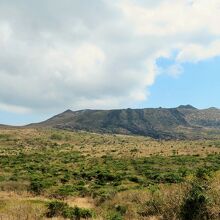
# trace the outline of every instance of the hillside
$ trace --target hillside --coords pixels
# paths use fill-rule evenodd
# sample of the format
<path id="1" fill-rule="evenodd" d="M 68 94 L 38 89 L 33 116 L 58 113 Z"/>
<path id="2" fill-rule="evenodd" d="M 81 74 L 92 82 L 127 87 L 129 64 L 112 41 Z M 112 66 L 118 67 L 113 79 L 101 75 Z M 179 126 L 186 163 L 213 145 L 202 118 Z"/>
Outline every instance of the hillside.
<path id="1" fill-rule="evenodd" d="M 148 136 L 159 139 L 166 139 L 175 138 L 179 139 L 190 138 L 194 139 L 199 138 L 214 137 L 220 133 L 220 109 L 212 108 L 201 110 L 197 109 L 189 105 L 183 105 L 176 108 L 156 108 L 134 109 L 104 110 L 86 110 L 74 111 L 68 110 L 45 121 L 40 123 L 28 125 L 30 127 L 48 127 L 68 130 L 75 131 L 80 130 L 99 133 L 106 133 L 129 134 Z"/>
<path id="2" fill-rule="evenodd" d="M 220 110 L 216 108 L 211 108 L 202 110 L 194 109 L 181 108 L 179 111 L 184 114 L 186 120 L 192 125 L 200 126 L 204 127 L 215 128 L 220 128 Z"/>

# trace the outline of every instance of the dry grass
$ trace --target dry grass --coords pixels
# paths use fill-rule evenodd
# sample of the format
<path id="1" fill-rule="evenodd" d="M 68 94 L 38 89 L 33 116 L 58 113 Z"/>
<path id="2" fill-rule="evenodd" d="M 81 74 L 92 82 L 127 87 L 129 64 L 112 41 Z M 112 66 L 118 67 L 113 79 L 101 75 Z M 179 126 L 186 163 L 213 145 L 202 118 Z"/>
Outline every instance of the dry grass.
<path id="1" fill-rule="evenodd" d="M 14 147 L 21 147 L 28 152 L 30 148 L 36 147 L 40 148 L 55 143 L 59 145 L 59 146 L 66 145 L 66 150 L 73 150 L 80 151 L 84 155 L 90 157 L 94 155 L 98 157 L 105 155 L 111 155 L 118 158 L 125 157 L 130 157 L 134 158 L 145 157 L 155 155 L 167 156 L 178 155 L 194 155 L 205 156 L 208 154 L 220 154 L 220 149 L 219 145 L 216 145 L 215 141 L 204 140 L 190 141 L 172 141 L 162 141 L 156 140 L 146 137 L 136 136 L 97 134 L 82 132 L 78 132 L 58 131 L 63 136 L 62 140 L 50 140 L 51 133 L 56 133 L 56 131 L 35 129 L 0 129 L 0 134 L 5 134 L 12 138 L 12 140 L 7 142 L 12 144 L 13 146 L 9 153 L 7 145 L 7 152 L 4 148 L 4 142 L 1 141 L 0 155 L 3 155 L 16 153 Z"/>
<path id="2" fill-rule="evenodd" d="M 95 208 L 94 201 L 92 198 L 86 197 L 82 198 L 80 197 L 71 197 L 67 198 L 66 200 L 64 200 L 70 207 L 74 207 L 76 206 L 80 208 L 94 209 Z"/>
<path id="3" fill-rule="evenodd" d="M 220 172 L 217 172 L 215 176 L 214 177 L 210 182 L 209 189 L 207 193 L 210 201 L 209 207 L 208 207 L 210 214 L 212 217 L 212 218 L 217 220 L 220 219 Z"/>
<path id="4" fill-rule="evenodd" d="M 43 196 L 35 196 L 27 192 L 18 193 L 11 191 L 13 192 L 5 191 L 0 191 L 0 220 L 36 220 L 47 219 L 43 216 L 46 212 L 46 202 L 53 201 Z M 76 207 L 93 209 L 95 208 L 94 201 L 90 198 L 70 197 L 63 201 L 65 202 L 71 207 Z M 51 218 L 54 220 L 62 220 L 65 218 L 60 217 L 58 218 Z"/>
<path id="5" fill-rule="evenodd" d="M 180 212 L 180 208 L 183 201 L 183 199 L 187 192 L 188 188 L 186 184 L 174 184 L 172 185 L 160 185 L 158 189 L 146 190 L 137 190 L 121 192 L 117 194 L 110 200 L 105 202 L 104 206 L 107 211 L 109 207 L 117 207 L 119 206 L 126 207 L 126 213 L 124 216 L 126 220 L 151 220 L 149 219 L 156 220 L 177 220 L 178 218 L 177 214 Z"/>
<path id="6" fill-rule="evenodd" d="M 1 202 L 5 204 L 1 209 L 0 219 L 5 220 L 38 220 L 42 219 L 45 212 L 45 206 L 41 202 L 35 201 L 31 201 L 19 200 L 13 199 L 11 200 L 0 200 Z"/>

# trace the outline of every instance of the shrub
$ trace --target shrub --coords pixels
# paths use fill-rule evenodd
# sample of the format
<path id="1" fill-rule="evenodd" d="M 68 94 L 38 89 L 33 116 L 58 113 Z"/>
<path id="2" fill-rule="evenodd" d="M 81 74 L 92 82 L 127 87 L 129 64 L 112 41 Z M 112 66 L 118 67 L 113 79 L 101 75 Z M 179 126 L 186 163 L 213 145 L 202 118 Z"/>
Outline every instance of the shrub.
<path id="1" fill-rule="evenodd" d="M 30 191 L 35 193 L 38 194 L 39 194 L 43 191 L 44 187 L 42 183 L 43 182 L 41 182 L 37 180 L 32 180 L 30 184 Z"/>
<path id="2" fill-rule="evenodd" d="M 208 184 L 207 181 L 211 175 L 211 170 L 205 167 L 201 167 L 196 170 L 196 175 L 195 173 L 196 178 L 194 182 L 192 183 L 192 187 L 182 206 L 180 215 L 183 220 L 205 220 L 210 219 L 209 213 L 208 212 L 208 208 L 209 200 L 207 195 L 206 192 L 208 188 Z"/>
<path id="3" fill-rule="evenodd" d="M 69 185 L 64 185 L 59 188 L 57 193 L 60 195 L 65 196 L 70 196 L 78 194 L 82 196 L 85 196 L 86 195 L 88 190 L 87 189 L 85 186 L 81 185 L 71 185 L 67 184 Z"/>
<path id="4" fill-rule="evenodd" d="M 143 180 L 136 176 L 130 176 L 129 175 L 128 180 L 135 183 L 143 183 Z"/>
<path id="5" fill-rule="evenodd" d="M 209 219 L 207 207 L 208 202 L 208 198 L 205 193 L 205 192 L 207 188 L 206 186 L 201 184 L 202 183 L 194 183 L 191 190 L 190 191 L 183 204 L 180 215 L 182 220 L 205 220 Z"/>
<path id="6" fill-rule="evenodd" d="M 72 185 L 65 185 L 61 186 L 58 190 L 58 194 L 63 196 L 67 196 L 74 195 L 75 192 L 76 194 L 76 190 L 74 186 Z"/>
<path id="7" fill-rule="evenodd" d="M 57 201 L 53 201 L 48 204 L 48 211 L 46 214 L 47 217 L 50 218 L 62 216 L 62 217 L 71 219 L 72 220 L 80 220 L 81 218 L 85 218 L 85 219 L 93 217 L 94 215 L 93 211 L 89 209 L 80 208 L 76 206 L 76 207 L 73 208 L 68 206 L 69 205 L 63 202 Z"/>
<path id="8" fill-rule="evenodd" d="M 68 209 L 68 205 L 66 203 L 57 201 L 53 201 L 49 203 L 48 206 L 48 213 L 47 211 L 46 216 L 50 218 L 59 216 L 63 216 L 64 214 Z"/>
<path id="9" fill-rule="evenodd" d="M 31 180 L 29 188 L 30 191 L 36 194 L 40 194 L 42 193 L 44 189 L 48 188 L 48 187 L 53 183 L 46 180 L 44 180 L 40 178 L 35 178 L 31 179 Z"/>
<path id="10" fill-rule="evenodd" d="M 109 213 L 107 217 L 107 220 L 122 220 L 123 219 L 121 214 L 120 213 L 116 211 L 113 211 Z"/>
<path id="11" fill-rule="evenodd" d="M 64 184 L 68 182 L 69 182 L 69 181 L 71 178 L 69 174 L 65 174 L 60 180 L 61 183 Z"/>
<path id="12" fill-rule="evenodd" d="M 181 178 L 180 174 L 176 173 L 168 173 L 163 176 L 163 181 L 167 183 L 179 183 L 183 181 L 182 176 Z"/>
<path id="13" fill-rule="evenodd" d="M 0 134 L 0 140 L 9 141 L 11 137 L 11 135 L 9 134 Z"/>
<path id="14" fill-rule="evenodd" d="M 63 139 L 62 135 L 58 134 L 52 134 L 50 137 L 51 140 L 58 140 L 59 141 Z"/>
<path id="15" fill-rule="evenodd" d="M 79 219 L 82 218 L 87 218 L 85 219 L 90 218 L 93 216 L 93 212 L 89 209 L 86 209 L 82 208 L 74 207 L 72 211 L 73 215 L 74 218 L 74 216 Z"/>
<path id="16" fill-rule="evenodd" d="M 65 208 L 62 214 L 62 215 L 64 218 L 68 218 L 72 220 L 80 220 L 82 218 L 86 219 L 91 218 L 92 218 L 94 214 L 92 210 L 83 208 L 80 208 L 76 206 L 77 207 L 72 208 L 72 207 Z"/>
<path id="17" fill-rule="evenodd" d="M 115 208 L 117 212 L 121 214 L 122 216 L 126 214 L 127 210 L 127 207 L 122 205 L 117 205 Z"/>
<path id="18" fill-rule="evenodd" d="M 202 167 L 200 168 L 198 168 L 196 172 L 196 177 L 202 180 L 208 180 L 208 179 L 211 175 L 212 174 L 210 169 Z"/>

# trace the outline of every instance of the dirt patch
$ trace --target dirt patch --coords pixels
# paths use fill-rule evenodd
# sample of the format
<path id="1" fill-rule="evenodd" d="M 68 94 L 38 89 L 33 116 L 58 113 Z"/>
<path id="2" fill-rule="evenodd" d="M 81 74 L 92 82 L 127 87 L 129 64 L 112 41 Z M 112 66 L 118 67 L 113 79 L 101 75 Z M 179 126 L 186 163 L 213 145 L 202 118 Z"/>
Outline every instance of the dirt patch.
<path id="1" fill-rule="evenodd" d="M 79 197 L 75 197 L 77 198 L 70 198 L 65 201 L 67 202 L 69 206 L 73 207 L 76 206 L 82 208 L 86 208 L 91 209 L 95 207 L 93 199 L 88 197 L 83 198 Z"/>

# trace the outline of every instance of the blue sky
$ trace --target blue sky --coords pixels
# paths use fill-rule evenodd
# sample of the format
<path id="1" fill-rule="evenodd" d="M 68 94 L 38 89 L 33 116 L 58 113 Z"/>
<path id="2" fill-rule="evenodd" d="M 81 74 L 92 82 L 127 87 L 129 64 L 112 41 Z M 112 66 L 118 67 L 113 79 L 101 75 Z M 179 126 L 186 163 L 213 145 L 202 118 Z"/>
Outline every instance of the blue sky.
<path id="1" fill-rule="evenodd" d="M 208 60 L 196 63 L 189 63 L 183 65 L 183 72 L 178 76 L 173 78 L 168 75 L 162 75 L 158 77 L 154 85 L 149 89 L 150 93 L 149 100 L 145 103 L 143 103 L 142 107 L 146 106 L 149 107 L 153 106 L 156 107 L 162 106 L 163 107 L 173 107 L 178 106 L 184 104 L 190 104 L 198 108 L 202 108 L 216 107 L 220 108 L 220 100 L 219 96 L 220 92 L 220 57 L 216 57 L 218 58 L 208 59 Z M 162 61 L 163 65 L 167 61 Z"/>
<path id="2" fill-rule="evenodd" d="M 220 19 L 220 0 L 214 0 L 157 0 L 112 0 L 76 0 L 72 1 L 66 0 L 40 0 L 36 1 L 24 0 L 16 0 L 12 1 L 0 0 L 0 124 L 24 124 L 41 121 L 68 109 L 76 110 L 83 109 L 113 109 L 117 108 L 174 107 L 183 104 L 191 104 L 198 108 L 207 108 L 211 106 L 220 107 L 218 99 L 220 75 L 220 31 L 219 27 Z"/>

